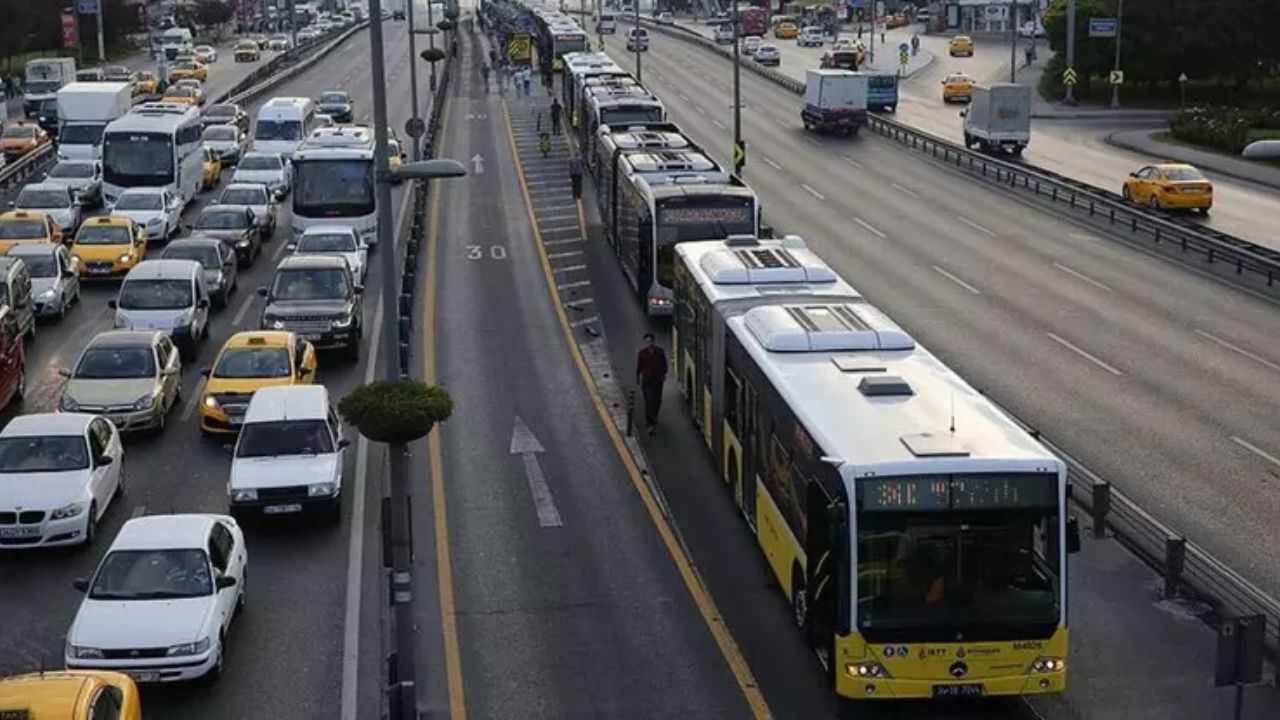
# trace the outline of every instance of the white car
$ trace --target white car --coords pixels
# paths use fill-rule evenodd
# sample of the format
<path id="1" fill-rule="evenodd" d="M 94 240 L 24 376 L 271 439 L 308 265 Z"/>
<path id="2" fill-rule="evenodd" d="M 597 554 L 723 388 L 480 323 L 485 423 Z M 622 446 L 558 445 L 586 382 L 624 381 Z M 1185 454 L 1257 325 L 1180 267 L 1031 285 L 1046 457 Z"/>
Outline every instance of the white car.
<path id="1" fill-rule="evenodd" d="M 735 26 L 731 23 L 723 23 L 715 27 L 713 33 L 713 41 L 717 44 L 733 44 L 736 40 Z"/>
<path id="2" fill-rule="evenodd" d="M 265 185 L 279 198 L 283 198 L 291 190 L 292 182 L 291 166 L 287 158 L 278 153 L 247 152 L 242 156 L 231 179 L 231 183 L 253 183 Z"/>
<path id="3" fill-rule="evenodd" d="M 760 37 L 754 36 L 749 36 L 742 39 L 740 50 L 742 54 L 750 56 L 754 54 L 762 45 L 763 41 Z"/>
<path id="4" fill-rule="evenodd" d="M 209 45 L 200 45 L 195 47 L 194 54 L 196 61 L 202 64 L 210 64 L 218 62 L 218 53 L 217 49 Z"/>
<path id="5" fill-rule="evenodd" d="M 0 550 L 71 545 L 92 542 L 99 522 L 114 498 L 123 493 L 125 481 L 122 445 L 115 427 L 103 417 L 78 413 L 40 413 L 16 416 L 0 433 Z"/>
<path id="6" fill-rule="evenodd" d="M 60 185 L 69 188 L 78 200 L 95 203 L 101 200 L 102 182 L 102 171 L 100 162 L 93 160 L 60 160 L 45 176 L 43 183 L 49 185 Z"/>
<path id="7" fill-rule="evenodd" d="M 643 28 L 631 28 L 627 35 L 626 44 L 627 51 L 647 51 L 649 47 L 649 33 Z"/>
<path id="8" fill-rule="evenodd" d="M 352 272 L 352 276 L 358 283 L 363 284 L 366 276 L 367 266 L 367 248 L 361 241 L 358 233 L 353 227 L 342 225 L 323 225 L 309 227 L 295 240 L 286 246 L 296 254 L 338 255 L 345 259 Z"/>
<path id="9" fill-rule="evenodd" d="M 203 145 L 217 153 L 221 161 L 226 164 L 233 164 L 237 163 L 248 147 L 248 137 L 238 126 L 226 124 L 215 124 L 207 127 L 203 130 L 201 138 Z"/>
<path id="10" fill-rule="evenodd" d="M 663 25 L 667 26 L 674 25 L 674 15 L 670 12 L 660 12 L 654 21 L 659 25 Z"/>
<path id="11" fill-rule="evenodd" d="M 755 62 L 761 65 L 772 66 L 780 66 L 781 58 L 780 52 L 777 46 L 765 43 L 759 46 L 754 53 L 754 58 Z"/>
<path id="12" fill-rule="evenodd" d="M 180 221 L 183 204 L 180 197 L 163 188 L 143 187 L 126 188 L 116 200 L 112 207 L 108 209 L 111 214 L 126 216 L 145 228 L 147 240 L 164 240 L 174 235 L 180 227 Z"/>
<path id="13" fill-rule="evenodd" d="M 25 186 L 20 192 L 12 207 L 18 210 L 34 210 L 47 213 L 65 234 L 74 234 L 80 224 L 82 217 L 82 206 L 68 186 L 51 183 L 38 183 Z"/>
<path id="14" fill-rule="evenodd" d="M 814 26 L 807 26 L 802 29 L 796 39 L 797 45 L 801 47 L 810 47 L 808 46 L 820 47 L 825 44 L 825 36 L 823 31 L 820 27 Z"/>
<path id="15" fill-rule="evenodd" d="M 108 670 L 126 673 L 139 683 L 158 683 L 220 677 L 223 668 L 226 633 L 246 600 L 247 551 L 242 531 L 233 518 L 213 514 L 146 515 L 125 522 L 91 579 L 76 580 L 75 587 L 86 594 L 66 635 L 64 662 L 68 669 Z"/>

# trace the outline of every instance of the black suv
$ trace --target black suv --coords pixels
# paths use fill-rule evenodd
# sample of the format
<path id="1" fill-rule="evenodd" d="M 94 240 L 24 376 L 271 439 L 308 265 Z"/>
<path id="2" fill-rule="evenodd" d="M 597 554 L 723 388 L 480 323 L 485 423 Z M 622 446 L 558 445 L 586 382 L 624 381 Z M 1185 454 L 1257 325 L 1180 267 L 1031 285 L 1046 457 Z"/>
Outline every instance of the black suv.
<path id="1" fill-rule="evenodd" d="M 345 258 L 336 256 L 296 255 L 284 258 L 279 264 L 269 286 L 259 288 L 258 293 L 267 299 L 260 325 L 262 329 L 292 331 L 311 342 L 318 349 L 342 349 L 352 361 L 358 359 L 362 330 L 362 287 L 354 279 Z"/>

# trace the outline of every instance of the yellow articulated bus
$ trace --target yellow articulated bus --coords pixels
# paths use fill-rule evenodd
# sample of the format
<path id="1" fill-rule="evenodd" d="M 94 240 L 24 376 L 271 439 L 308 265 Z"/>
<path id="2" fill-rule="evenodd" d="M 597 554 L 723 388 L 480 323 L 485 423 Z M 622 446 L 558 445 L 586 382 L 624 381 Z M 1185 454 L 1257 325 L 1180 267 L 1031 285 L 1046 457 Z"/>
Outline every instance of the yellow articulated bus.
<path id="1" fill-rule="evenodd" d="M 847 700 L 986 697 L 1062 692 L 1066 684 L 1067 622 L 1066 555 L 1078 547 L 1078 531 L 1066 514 L 1066 465 L 841 280 L 795 237 L 772 241 L 735 236 L 720 242 L 682 243 L 676 247 L 673 338 L 676 377 L 731 494 L 791 604 L 793 618 L 824 666 L 837 695 Z"/>

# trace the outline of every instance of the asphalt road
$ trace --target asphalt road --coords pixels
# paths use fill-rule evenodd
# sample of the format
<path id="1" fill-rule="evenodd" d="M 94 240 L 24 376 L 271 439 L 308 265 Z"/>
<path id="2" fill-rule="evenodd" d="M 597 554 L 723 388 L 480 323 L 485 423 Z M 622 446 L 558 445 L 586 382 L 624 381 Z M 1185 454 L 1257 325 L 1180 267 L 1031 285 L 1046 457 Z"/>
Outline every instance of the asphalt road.
<path id="1" fill-rule="evenodd" d="M 633 485 L 583 383 L 556 318 L 510 146 L 503 104 L 497 92 L 484 94 L 468 47 L 463 53 L 462 84 L 449 107 L 443 157 L 483 158 L 483 173 L 442 185 L 435 271 L 434 330 L 422 335 L 440 381 L 454 398 L 454 415 L 440 430 L 441 474 L 432 479 L 443 486 L 447 522 L 453 601 L 442 608 L 456 628 L 462 681 L 447 700 L 474 718 L 661 717 L 749 717 L 746 702 Z M 566 175 L 541 167 L 538 182 L 562 182 L 565 198 L 543 197 L 571 208 Z M 429 692 L 429 713 L 442 717 L 448 712 L 441 692 Z M 425 454 L 414 454 L 413 478 L 432 472 Z M 424 606 L 421 626 L 441 626 L 438 610 Z M 519 122 L 537 107 L 523 100 L 510 107 Z M 437 677 L 445 660 L 428 655 Z M 427 640 L 428 654 L 441 644 Z M 418 596 L 435 597 L 438 586 Z"/>
<path id="2" fill-rule="evenodd" d="M 1149 164 L 1169 160 L 1115 148 L 1104 141 L 1111 132 L 1149 127 L 1154 130 L 1168 125 L 1148 120 L 1126 121 L 1121 113 L 1114 120 L 1080 119 L 1033 119 L 1032 141 L 1022 158 L 1030 164 L 1118 193 L 1129 173 Z M 947 46 L 950 36 L 921 34 L 921 51 L 932 53 L 934 61 L 901 82 L 900 101 L 895 117 L 910 126 L 959 143 L 964 140 L 959 114 L 964 105 L 943 103 L 940 84 L 951 71 L 965 71 L 981 85 L 1009 82 L 1010 45 L 1004 40 L 978 37 L 973 57 L 949 57 Z M 1280 217 L 1280 194 L 1273 189 L 1202 169 L 1215 185 L 1214 207 L 1209 217 L 1192 216 L 1207 226 L 1268 247 L 1280 249 L 1280 239 L 1274 231 L 1274 217 Z M 794 40 L 777 40 L 771 37 L 765 39 L 779 47 L 783 62 L 776 70 L 803 81 L 807 69 L 818 67 L 826 48 L 798 47 Z M 889 56 L 897 56 L 898 44 L 908 40 L 916 26 L 888 32 L 888 47 L 883 50 L 877 35 L 876 55 L 881 67 Z M 1031 82 L 1039 78 L 1039 69 L 1052 53 L 1042 39 L 1038 44 L 1039 59 Z M 1027 82 L 1020 45 L 1017 61 L 1019 82 Z M 703 24 L 685 24 L 710 38 L 711 28 Z M 1035 110 L 1050 108 L 1036 96 Z M 856 36 L 845 31 L 841 36 Z"/>
<path id="3" fill-rule="evenodd" d="M 807 135 L 800 128 L 798 99 L 752 74 L 743 74 L 743 135 L 750 149 L 745 179 L 762 195 L 767 221 L 781 232 L 799 233 L 857 287 L 973 383 L 1154 513 L 1271 591 L 1280 591 L 1280 575 L 1268 541 L 1280 501 L 1272 489 L 1280 479 L 1280 429 L 1271 421 L 1280 402 L 1280 324 L 1274 304 L 1170 262 L 1154 258 L 1069 220 L 1023 203 L 871 136 L 850 140 Z M 644 61 L 644 82 L 664 98 L 674 120 L 727 164 L 732 122 L 728 62 L 685 43 L 656 34 Z M 618 52 L 615 58 L 630 68 L 631 55 Z"/>
<path id="4" fill-rule="evenodd" d="M 226 676 L 213 687 L 162 687 L 143 690 L 148 718 L 300 718 L 331 720 L 337 716 L 341 689 L 351 504 L 357 491 L 379 491 L 371 486 L 348 491 L 341 528 L 314 528 L 304 525 L 251 525 L 246 530 L 249 553 L 249 608 L 229 634 Z M 256 327 L 262 303 L 253 290 L 266 282 L 283 250 L 290 218 L 285 200 L 275 236 L 251 269 L 241 272 L 239 289 L 227 309 L 217 312 L 198 359 L 183 364 L 183 397 L 162 437 L 125 439 L 130 481 L 128 496 L 110 509 L 101 528 L 101 542 L 86 551 L 19 553 L 0 557 L 0 675 L 60 664 L 64 635 L 81 597 L 69 585 L 74 577 L 89 575 L 122 522 L 135 513 L 224 512 L 230 455 L 225 447 L 200 437 L 194 408 L 201 378 L 199 374 L 231 333 Z M 54 410 L 62 382 L 56 371 L 73 363 L 89 337 L 111 327 L 111 312 L 106 305 L 116 286 L 86 287 L 82 303 L 59 325 L 42 325 L 28 355 L 29 389 L 25 411 Z M 342 88 L 353 94 L 358 120 L 372 119 L 368 32 L 363 30 L 312 68 L 274 90 L 275 95 L 314 96 L 325 89 Z M 402 24 L 388 23 L 390 119 L 397 127 L 409 116 L 408 80 L 404 61 L 408 40 Z M 321 356 L 320 379 L 337 398 L 365 379 L 369 353 L 356 365 Z M 377 611 L 371 609 L 361 627 L 365 637 L 361 652 L 366 689 L 378 687 Z M 365 313 L 368 347 L 373 347 L 376 297 L 382 279 L 375 264 L 369 275 Z M 366 561 L 357 597 L 369 596 L 365 606 L 380 594 L 376 565 Z M 355 546 L 367 557 L 376 523 L 365 521 Z M 191 217 L 217 193 L 207 192 L 186 214 Z M 356 453 L 349 454 L 347 482 L 356 477 Z M 223 68 L 249 70 L 224 61 L 216 67 L 213 84 Z M 376 707 L 364 707 L 359 717 L 376 717 Z M 366 514 L 376 518 L 376 502 L 366 503 Z M 375 689 L 360 694 L 362 700 L 377 699 Z"/>

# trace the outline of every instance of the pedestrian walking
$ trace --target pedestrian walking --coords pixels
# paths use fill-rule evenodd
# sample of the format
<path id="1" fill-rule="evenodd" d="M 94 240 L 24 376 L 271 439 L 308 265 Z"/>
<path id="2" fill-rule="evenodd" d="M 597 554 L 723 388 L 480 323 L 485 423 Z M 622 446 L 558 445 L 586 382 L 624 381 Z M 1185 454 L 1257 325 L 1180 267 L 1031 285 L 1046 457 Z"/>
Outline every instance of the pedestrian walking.
<path id="1" fill-rule="evenodd" d="M 539 140 L 539 149 L 541 154 L 544 158 L 548 157 L 551 147 L 550 135 L 545 132 L 541 132 Z"/>
<path id="2" fill-rule="evenodd" d="M 483 63 L 480 69 L 486 95 L 489 91 L 489 80 L 490 70 L 489 65 Z"/>
<path id="3" fill-rule="evenodd" d="M 561 121 L 562 107 L 559 102 L 558 98 L 554 98 L 550 107 L 551 125 L 552 133 L 558 135 L 561 133 Z"/>
<path id="4" fill-rule="evenodd" d="M 914 56 L 918 54 L 920 42 L 918 35 L 913 35 L 911 41 L 911 47 L 912 55 Z"/>
<path id="5" fill-rule="evenodd" d="M 1033 47 L 1031 45 L 1027 45 L 1024 49 L 1025 62 L 1025 66 L 1028 67 L 1032 64 L 1034 53 Z"/>
<path id="6" fill-rule="evenodd" d="M 654 333 L 645 333 L 644 338 L 646 344 L 639 352 L 637 357 L 636 374 L 637 383 L 641 389 L 643 397 L 647 432 L 652 435 L 656 428 L 662 400 L 663 387 L 668 370 L 667 360 L 664 351 L 656 344 Z"/>
<path id="7" fill-rule="evenodd" d="M 524 96 L 529 97 L 530 93 L 532 78 L 532 70 L 527 67 L 522 70 L 521 77 L 522 88 Z"/>
<path id="8" fill-rule="evenodd" d="M 570 157 L 569 164 L 569 171 L 574 199 L 578 201 L 581 197 L 583 176 L 584 172 L 584 163 L 580 154 L 575 153 Z"/>

